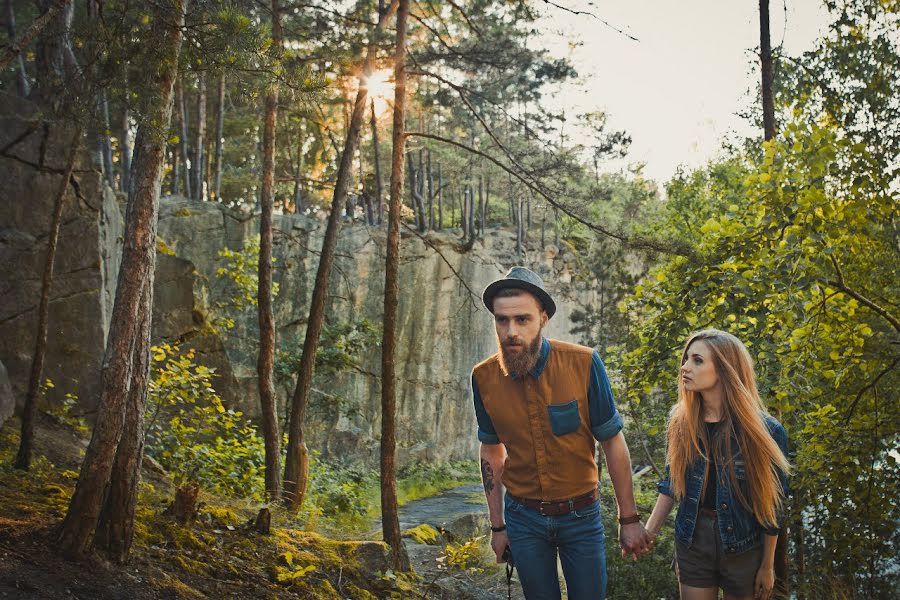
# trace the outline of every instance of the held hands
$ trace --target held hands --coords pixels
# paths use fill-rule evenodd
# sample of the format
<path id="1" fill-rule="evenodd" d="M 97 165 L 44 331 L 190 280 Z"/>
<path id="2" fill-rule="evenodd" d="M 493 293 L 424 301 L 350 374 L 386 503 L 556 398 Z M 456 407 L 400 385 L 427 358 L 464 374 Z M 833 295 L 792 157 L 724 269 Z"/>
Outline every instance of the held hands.
<path id="1" fill-rule="evenodd" d="M 641 522 L 638 522 L 619 526 L 619 539 L 621 548 L 622 558 L 626 558 L 630 555 L 635 562 L 639 557 L 647 553 L 652 549 L 655 536 L 646 530 Z"/>

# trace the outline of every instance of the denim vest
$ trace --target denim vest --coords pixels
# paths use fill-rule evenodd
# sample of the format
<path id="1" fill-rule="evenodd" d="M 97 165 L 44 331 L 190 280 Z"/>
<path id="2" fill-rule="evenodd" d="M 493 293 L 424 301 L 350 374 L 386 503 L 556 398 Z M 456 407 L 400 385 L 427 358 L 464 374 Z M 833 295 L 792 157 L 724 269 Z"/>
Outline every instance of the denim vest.
<path id="1" fill-rule="evenodd" d="M 758 522 L 752 511 L 745 508 L 732 489 L 727 466 L 716 462 L 716 508 L 719 536 L 727 554 L 740 553 L 760 545 L 762 541 L 762 534 L 777 535 L 780 527 L 765 527 Z M 706 458 L 700 457 L 686 470 L 685 477 L 686 482 L 685 495 L 679 503 L 675 521 L 675 540 L 686 546 L 691 545 L 700 507 L 705 480 Z M 746 478 L 746 467 L 735 436 L 732 443 L 735 474 L 744 498 L 749 497 L 749 487 Z M 782 425 L 774 418 L 767 414 L 763 414 L 764 421 L 770 434 L 786 457 L 788 456 L 787 435 Z M 658 492 L 674 498 L 670 480 L 669 465 L 666 465 L 666 476 L 657 486 Z M 787 478 L 784 473 L 779 473 L 786 500 L 789 491 Z M 783 512 L 777 516 L 779 526 L 783 523 L 784 517 Z"/>

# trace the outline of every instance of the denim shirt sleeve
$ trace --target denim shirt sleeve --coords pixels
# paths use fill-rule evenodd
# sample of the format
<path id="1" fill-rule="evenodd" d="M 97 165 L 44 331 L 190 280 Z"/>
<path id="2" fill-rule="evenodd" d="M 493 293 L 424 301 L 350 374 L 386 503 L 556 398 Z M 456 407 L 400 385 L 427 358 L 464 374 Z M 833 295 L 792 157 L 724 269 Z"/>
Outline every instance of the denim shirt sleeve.
<path id="1" fill-rule="evenodd" d="M 499 444 L 500 442 L 492 422 L 484 406 L 475 378 L 473 373 L 471 380 L 474 404 L 478 428 L 477 437 L 481 443 L 493 445 Z"/>
<path id="2" fill-rule="evenodd" d="M 665 464 L 665 474 L 664 478 L 660 480 L 657 484 L 657 491 L 661 494 L 668 496 L 674 499 L 674 493 L 671 487 L 670 472 L 670 468 L 669 464 Z"/>
<path id="3" fill-rule="evenodd" d="M 781 450 L 785 457 L 789 458 L 788 442 L 786 432 L 783 426 L 777 420 L 770 416 L 766 416 L 766 424 L 770 434 Z M 778 527 L 764 527 L 765 533 L 773 536 L 778 535 L 780 528 L 784 526 L 785 518 L 784 504 L 777 516 L 777 521 Z M 787 474 L 779 469 L 778 474 L 782 486 L 784 502 L 787 503 L 788 498 L 790 491 Z"/>
<path id="4" fill-rule="evenodd" d="M 591 431 L 596 440 L 602 442 L 615 436 L 623 427 L 623 420 L 615 405 L 611 388 L 605 368 L 598 354 L 595 350 L 592 356 L 592 361 L 588 391 L 588 402 Z"/>

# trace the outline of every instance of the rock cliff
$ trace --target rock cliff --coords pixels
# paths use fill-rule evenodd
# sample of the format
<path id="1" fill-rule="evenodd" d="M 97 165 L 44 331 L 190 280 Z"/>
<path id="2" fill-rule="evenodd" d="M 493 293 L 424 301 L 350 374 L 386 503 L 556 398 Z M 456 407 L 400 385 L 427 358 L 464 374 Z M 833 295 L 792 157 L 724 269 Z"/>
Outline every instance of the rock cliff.
<path id="1" fill-rule="evenodd" d="M 398 330 L 398 440 L 400 462 L 474 457 L 477 445 L 469 379 L 471 365 L 495 351 L 491 318 L 479 301 L 482 288 L 516 262 L 513 234 L 502 229 L 489 229 L 472 249 L 464 250 L 453 233 L 431 233 L 422 238 L 408 229 L 403 231 Z M 256 309 L 230 312 L 234 328 L 212 327 L 212 317 L 235 291 L 215 272 L 225 264 L 219 253 L 224 248 L 238 250 L 258 232 L 258 218 L 214 203 L 200 203 L 178 198 L 161 199 L 153 326 L 154 341 L 178 341 L 197 349 L 198 361 L 217 370 L 216 387 L 226 401 L 253 416 L 257 413 L 256 371 Z M 31 104 L 0 93 L 0 172 L 5 176 L 0 207 L 0 360 L 6 367 L 15 397 L 21 402 L 27 382 L 34 337 L 36 307 L 53 198 L 72 133 L 64 124 L 43 124 Z M 123 231 L 122 209 L 85 154 L 76 165 L 75 181 L 67 194 L 52 292 L 45 377 L 53 380 L 59 393 L 76 393 L 88 414 L 96 406 L 102 357 L 114 295 Z M 356 369 L 314 381 L 309 417 L 310 447 L 328 456 L 376 465 L 380 424 L 379 351 L 375 346 Z M 275 303 L 278 349 L 301 343 L 325 225 L 321 216 L 281 215 L 275 218 L 275 280 L 280 287 Z M 329 292 L 327 319 L 333 323 L 364 319 L 381 323 L 385 232 L 355 222 L 343 224 Z M 546 334 L 568 339 L 574 291 L 564 257 L 551 251 L 533 251 L 527 264 L 543 274 L 560 307 Z M 285 379 L 278 387 L 281 412 L 293 385 Z"/>

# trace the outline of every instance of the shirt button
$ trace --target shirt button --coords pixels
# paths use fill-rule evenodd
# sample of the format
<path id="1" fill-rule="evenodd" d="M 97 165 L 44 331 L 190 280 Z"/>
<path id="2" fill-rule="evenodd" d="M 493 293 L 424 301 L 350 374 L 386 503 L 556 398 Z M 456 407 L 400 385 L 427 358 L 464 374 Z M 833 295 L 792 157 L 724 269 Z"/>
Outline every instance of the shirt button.
<path id="1" fill-rule="evenodd" d="M 727 503 L 722 503 L 721 506 L 722 509 L 727 509 L 728 507 Z"/>

